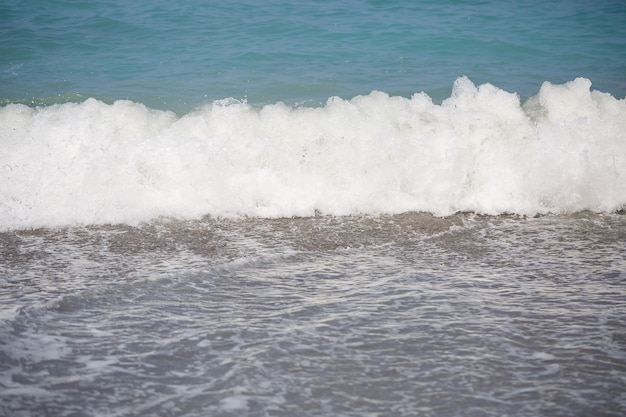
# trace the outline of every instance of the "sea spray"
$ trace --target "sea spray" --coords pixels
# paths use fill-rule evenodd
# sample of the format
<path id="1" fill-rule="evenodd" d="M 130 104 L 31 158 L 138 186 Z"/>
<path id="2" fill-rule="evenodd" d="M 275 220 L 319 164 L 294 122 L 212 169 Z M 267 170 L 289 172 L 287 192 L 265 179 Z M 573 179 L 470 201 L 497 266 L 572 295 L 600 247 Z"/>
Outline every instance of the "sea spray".
<path id="1" fill-rule="evenodd" d="M 591 82 L 583 77 L 559 86 L 545 82 L 538 94 L 522 103 L 518 95 L 487 84 L 476 86 L 466 77 L 456 80 L 451 96 L 438 105 L 423 92 L 406 99 L 377 91 L 348 100 L 332 97 L 322 107 L 290 106 L 280 103 L 258 107 L 233 99 L 217 101 L 180 117 L 171 112 L 151 109 L 140 103 L 121 100 L 109 105 L 95 99 L 34 108 L 12 103 L 0 109 L 0 229 L 110 223 L 134 224 L 161 216 L 196 218 L 204 215 L 277 217 L 308 216 L 320 213 L 331 215 L 397 213 L 422 210 L 442 217 L 462 210 L 486 214 L 514 213 L 526 215 L 583 211 L 610 212 L 625 208 L 626 197 L 626 101 L 591 89 Z"/>

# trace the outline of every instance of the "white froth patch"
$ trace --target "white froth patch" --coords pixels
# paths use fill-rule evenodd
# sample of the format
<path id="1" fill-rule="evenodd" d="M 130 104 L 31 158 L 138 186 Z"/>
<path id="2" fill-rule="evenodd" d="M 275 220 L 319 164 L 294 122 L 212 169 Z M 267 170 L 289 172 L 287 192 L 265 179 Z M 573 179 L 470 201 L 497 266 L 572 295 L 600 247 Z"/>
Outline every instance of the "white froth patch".
<path id="1" fill-rule="evenodd" d="M 543 360 L 553 360 L 557 358 L 553 355 L 549 353 L 545 352 L 534 352 L 531 357 L 532 359 Z"/>
<path id="2" fill-rule="evenodd" d="M 71 348 L 68 346 L 66 337 L 35 333 L 24 334 L 20 339 L 13 339 L 7 346 L 6 351 L 13 359 L 23 359 L 34 363 L 52 360 L 59 360 L 71 354 Z"/>
<path id="3" fill-rule="evenodd" d="M 244 395 L 234 395 L 229 397 L 222 399 L 220 403 L 222 410 L 226 411 L 247 410 L 248 408 L 247 401 L 248 403 L 248 397 Z"/>
<path id="4" fill-rule="evenodd" d="M 562 85 L 544 84 L 538 94 L 522 104 L 518 96 L 488 84 L 476 87 L 467 77 L 456 80 L 451 97 L 438 106 L 423 92 L 407 99 L 377 92 L 347 100 L 332 98 L 321 108 L 290 107 L 280 103 L 258 109 L 234 100 L 216 102 L 178 119 L 173 113 L 153 110 L 127 100 L 110 105 L 94 100 L 32 109 L 22 105 L 0 107 L 0 230 L 81 224 L 123 223 L 134 224 L 161 216 L 196 218 L 204 215 L 282 217 L 323 214 L 390 213 L 424 211 L 443 216 L 462 210 L 488 214 L 512 213 L 529 214 L 585 211 L 610 212 L 626 207 L 626 101 L 592 90 L 590 81 L 580 78 Z"/>

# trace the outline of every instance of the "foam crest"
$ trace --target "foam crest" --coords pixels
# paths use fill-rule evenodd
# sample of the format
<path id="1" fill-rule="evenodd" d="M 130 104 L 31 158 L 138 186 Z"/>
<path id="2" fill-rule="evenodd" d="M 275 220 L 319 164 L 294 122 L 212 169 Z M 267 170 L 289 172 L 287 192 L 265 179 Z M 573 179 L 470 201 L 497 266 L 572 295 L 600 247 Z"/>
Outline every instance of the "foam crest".
<path id="1" fill-rule="evenodd" d="M 408 99 L 377 92 L 347 100 L 331 97 L 323 107 L 292 107 L 279 103 L 258 108 L 235 100 L 218 101 L 179 118 L 171 112 L 153 110 L 132 101 L 118 101 L 109 105 L 94 99 L 37 108 L 14 104 L 0 108 L 0 229 L 103 223 L 136 223 L 160 216 L 195 218 L 204 215 L 282 217 L 324 214 L 391 213 L 422 211 L 443 215 L 466 210 L 487 214 L 513 213 L 528 214 L 586 211 L 610 212 L 626 207 L 626 101 L 591 89 L 591 81 L 580 78 L 562 85 L 543 84 L 538 94 L 522 104 L 517 94 L 507 92 L 488 84 L 476 87 L 468 78 L 457 79 L 451 97 L 438 105 L 422 92 Z"/>

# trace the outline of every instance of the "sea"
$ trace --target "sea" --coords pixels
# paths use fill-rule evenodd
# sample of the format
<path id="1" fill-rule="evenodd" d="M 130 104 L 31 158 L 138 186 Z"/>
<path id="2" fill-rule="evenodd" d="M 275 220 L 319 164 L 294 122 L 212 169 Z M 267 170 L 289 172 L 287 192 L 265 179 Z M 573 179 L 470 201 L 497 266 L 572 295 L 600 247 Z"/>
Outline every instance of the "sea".
<path id="1" fill-rule="evenodd" d="M 129 417 L 134 416 L 261 417 L 595 417 L 626 416 L 626 3 L 622 0 L 302 0 L 165 1 L 3 0 L 0 4 L 0 417 Z"/>

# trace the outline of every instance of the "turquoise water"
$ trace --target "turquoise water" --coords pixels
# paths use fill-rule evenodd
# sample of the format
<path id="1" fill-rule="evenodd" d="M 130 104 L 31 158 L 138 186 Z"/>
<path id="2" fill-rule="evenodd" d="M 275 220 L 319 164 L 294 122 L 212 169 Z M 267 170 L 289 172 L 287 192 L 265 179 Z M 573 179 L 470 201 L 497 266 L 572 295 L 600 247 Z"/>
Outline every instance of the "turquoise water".
<path id="1" fill-rule="evenodd" d="M 626 50 L 626 2 L 620 1 L 239 1 L 4 1 L 0 5 L 0 416 L 361 417 L 499 417 L 626 416 Z"/>
<path id="2" fill-rule="evenodd" d="M 40 104 L 98 98 L 107 101 L 126 98 L 154 107 L 184 112 L 213 100 L 231 97 L 258 104 L 278 102 L 320 104 L 333 95 L 347 98 L 377 90 L 404 97 L 423 90 L 439 101 L 449 96 L 455 78 L 465 75 L 478 85 L 487 82 L 525 97 L 536 94 L 543 81 L 562 83 L 578 77 L 590 78 L 595 88 L 622 98 L 626 93 L 626 5 L 622 0 L 576 1 L 309 1 L 297 2 L 275 1 L 169 1 L 131 2 L 118 0 L 103 2 L 60 1 L 11 1 L 0 4 L 0 100 Z"/>
<path id="3" fill-rule="evenodd" d="M 203 2 L 156 1 L 131 3 L 119 0 L 104 2 L 48 1 L 3 2 L 1 7 L 0 82 L 0 229 L 74 224 L 135 223 L 161 216 L 191 217 L 241 215 L 267 217 L 423 212 L 444 215 L 465 211 L 494 215 L 504 213 L 528 215 L 583 211 L 612 212 L 626 208 L 626 3 L 619 1 L 407 1 Z"/>

